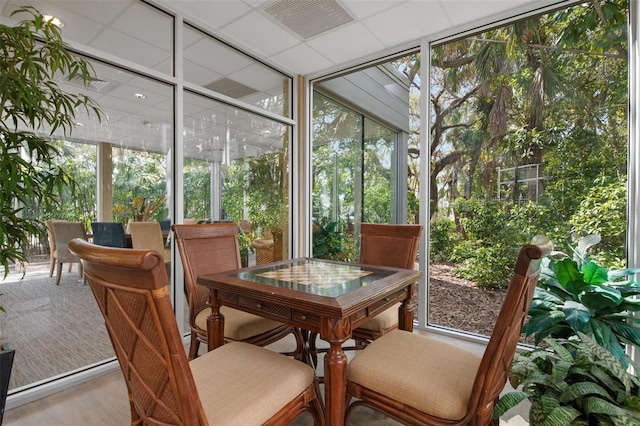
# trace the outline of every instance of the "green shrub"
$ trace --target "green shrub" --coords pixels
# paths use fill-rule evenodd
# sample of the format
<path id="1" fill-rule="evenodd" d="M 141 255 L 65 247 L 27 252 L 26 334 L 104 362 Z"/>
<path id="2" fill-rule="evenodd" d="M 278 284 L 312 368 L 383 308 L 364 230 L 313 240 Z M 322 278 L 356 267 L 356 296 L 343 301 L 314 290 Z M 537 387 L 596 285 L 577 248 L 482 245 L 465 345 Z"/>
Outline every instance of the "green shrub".
<path id="1" fill-rule="evenodd" d="M 624 263 L 625 256 L 627 220 L 626 222 L 627 194 L 626 180 L 618 180 L 614 182 L 606 182 L 603 178 L 595 185 L 581 202 L 578 209 L 571 219 L 571 224 L 573 228 L 573 232 L 581 236 L 599 234 L 602 239 L 597 252 L 593 253 L 594 257 L 598 256 L 598 251 L 604 253 L 603 260 L 610 262 L 615 261 L 620 268 Z"/>
<path id="2" fill-rule="evenodd" d="M 433 223 L 430 227 L 429 245 L 430 253 L 430 257 L 432 261 L 450 261 L 454 246 L 459 239 L 456 233 L 455 225 L 453 221 L 447 218 L 440 218 Z"/>
<path id="3" fill-rule="evenodd" d="M 482 288 L 495 289 L 506 288 L 509 283 L 517 253 L 520 247 L 500 244 L 496 244 L 488 247 L 476 247 L 473 251 L 473 256 L 469 256 L 464 260 L 453 270 L 456 275 L 471 281 Z"/>

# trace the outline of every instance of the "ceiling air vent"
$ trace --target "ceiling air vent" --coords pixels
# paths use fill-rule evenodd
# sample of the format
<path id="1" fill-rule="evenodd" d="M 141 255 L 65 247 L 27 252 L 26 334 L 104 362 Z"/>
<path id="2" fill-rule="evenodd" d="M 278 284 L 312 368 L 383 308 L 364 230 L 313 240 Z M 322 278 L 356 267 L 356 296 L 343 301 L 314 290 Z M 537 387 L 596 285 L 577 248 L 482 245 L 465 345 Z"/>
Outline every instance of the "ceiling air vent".
<path id="1" fill-rule="evenodd" d="M 223 78 L 205 85 L 206 88 L 211 90 L 225 95 L 235 99 L 241 99 L 249 95 L 258 92 L 252 88 L 235 81 L 228 78 Z"/>
<path id="2" fill-rule="evenodd" d="M 269 15 L 297 34 L 306 39 L 352 21 L 353 19 L 346 10 L 341 7 L 335 0 L 279 0 L 266 7 L 264 11 Z"/>
<path id="3" fill-rule="evenodd" d="M 90 77 L 88 79 L 88 89 L 103 93 L 104 93 L 103 89 L 109 84 L 109 82 L 98 78 Z M 67 78 L 67 81 L 72 84 L 80 87 L 85 88 L 85 84 L 81 75 L 76 75 L 70 78 Z"/>

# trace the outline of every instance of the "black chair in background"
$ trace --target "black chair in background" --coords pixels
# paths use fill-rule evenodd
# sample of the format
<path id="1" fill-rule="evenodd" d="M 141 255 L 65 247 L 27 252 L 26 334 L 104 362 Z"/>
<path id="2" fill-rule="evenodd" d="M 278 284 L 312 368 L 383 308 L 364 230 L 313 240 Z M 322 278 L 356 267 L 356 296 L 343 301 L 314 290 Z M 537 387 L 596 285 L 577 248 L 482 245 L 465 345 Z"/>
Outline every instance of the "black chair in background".
<path id="1" fill-rule="evenodd" d="M 171 229 L 171 219 L 165 219 L 160 221 L 159 221 L 161 229 L 164 234 L 170 233 Z"/>
<path id="2" fill-rule="evenodd" d="M 124 248 L 127 247 L 124 226 L 119 222 L 92 222 L 93 243 L 99 245 L 103 246 Z"/>

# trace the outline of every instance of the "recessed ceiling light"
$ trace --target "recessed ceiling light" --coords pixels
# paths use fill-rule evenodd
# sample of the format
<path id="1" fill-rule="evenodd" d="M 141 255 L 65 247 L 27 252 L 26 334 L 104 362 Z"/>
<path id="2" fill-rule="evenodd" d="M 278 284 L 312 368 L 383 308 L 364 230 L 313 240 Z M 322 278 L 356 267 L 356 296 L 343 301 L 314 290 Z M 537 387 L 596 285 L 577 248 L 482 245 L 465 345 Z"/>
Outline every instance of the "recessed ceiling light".
<path id="1" fill-rule="evenodd" d="M 51 15 L 43 15 L 44 21 L 47 22 L 48 22 L 58 27 L 59 28 L 63 28 L 65 25 L 63 21 L 56 17 Z"/>
<path id="2" fill-rule="evenodd" d="M 145 95 L 141 93 L 134 93 L 133 96 L 138 99 L 146 99 L 146 95 Z"/>

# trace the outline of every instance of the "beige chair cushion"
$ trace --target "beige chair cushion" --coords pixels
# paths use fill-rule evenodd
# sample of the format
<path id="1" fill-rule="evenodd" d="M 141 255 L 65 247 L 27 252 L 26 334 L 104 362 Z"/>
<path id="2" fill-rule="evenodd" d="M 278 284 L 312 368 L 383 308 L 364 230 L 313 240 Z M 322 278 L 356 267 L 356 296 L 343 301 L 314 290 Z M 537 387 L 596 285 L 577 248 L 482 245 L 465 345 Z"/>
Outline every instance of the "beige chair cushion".
<path id="1" fill-rule="evenodd" d="M 400 330 L 395 330 L 377 339 L 356 355 L 348 366 L 347 373 L 348 380 L 385 395 L 426 413 L 442 418 L 456 420 L 462 418 L 466 413 L 468 404 L 476 374 L 481 358 L 473 353 L 442 341 Z"/>
<path id="2" fill-rule="evenodd" d="M 210 425 L 254 425 L 263 424 L 283 407 L 306 389 L 314 380 L 314 370 L 302 362 L 254 345 L 232 341 L 189 362 L 197 389 Z"/>
<path id="3" fill-rule="evenodd" d="M 221 307 L 221 313 L 225 316 L 224 329 L 224 337 L 234 340 L 244 340 L 249 338 L 266 332 L 276 328 L 282 325 L 282 323 L 235 309 L 226 307 Z M 196 325 L 203 330 L 207 330 L 207 318 L 210 313 L 210 309 L 205 309 L 196 316 Z"/>
<path id="4" fill-rule="evenodd" d="M 365 323 L 358 327 L 359 328 L 373 331 L 380 332 L 387 330 L 391 328 L 397 327 L 398 323 L 398 314 L 401 303 L 399 303 L 382 312 L 367 320 Z"/>

